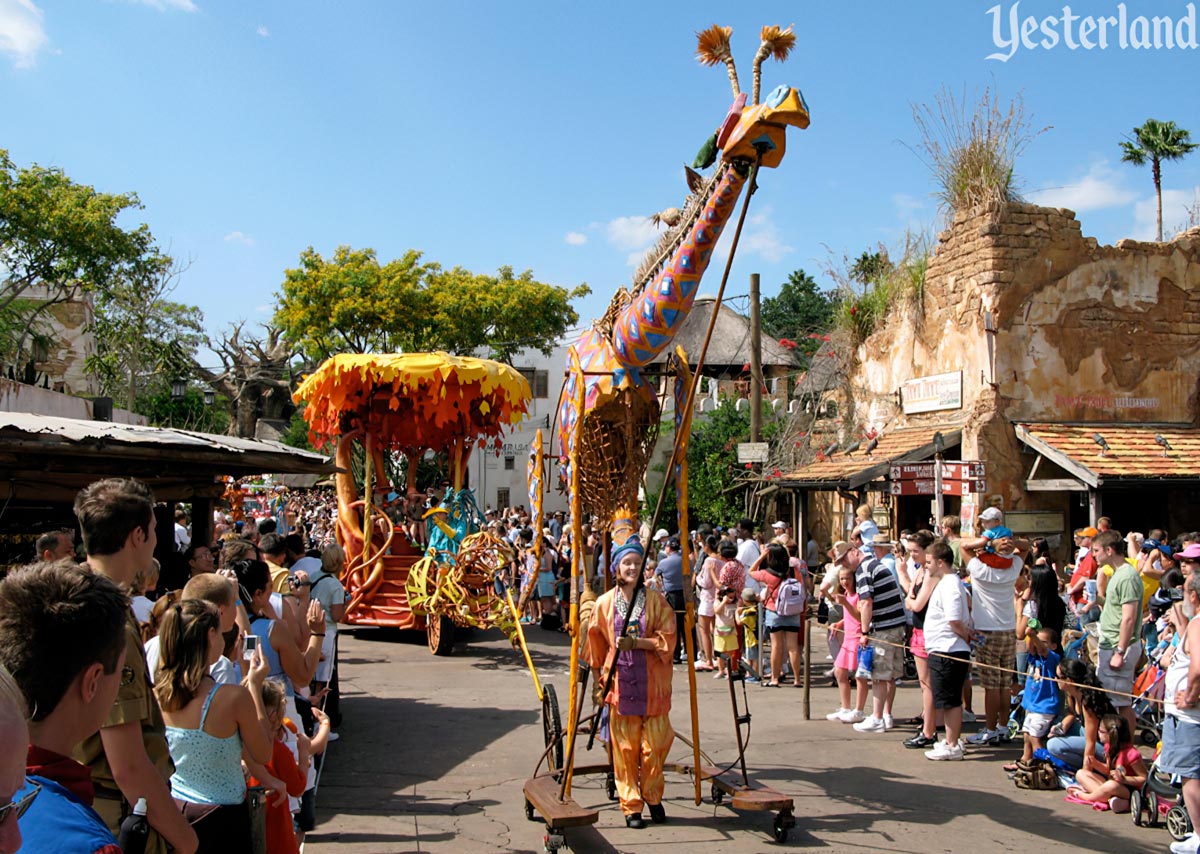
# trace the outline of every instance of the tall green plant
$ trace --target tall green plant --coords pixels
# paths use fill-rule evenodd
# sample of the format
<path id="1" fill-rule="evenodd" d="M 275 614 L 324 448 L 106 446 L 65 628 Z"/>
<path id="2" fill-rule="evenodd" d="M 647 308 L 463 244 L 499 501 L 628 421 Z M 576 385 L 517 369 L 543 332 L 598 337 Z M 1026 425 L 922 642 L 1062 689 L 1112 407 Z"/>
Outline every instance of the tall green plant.
<path id="1" fill-rule="evenodd" d="M 1120 143 L 1122 150 L 1122 161 L 1138 166 L 1150 163 L 1156 198 L 1156 233 L 1158 242 L 1163 242 L 1162 197 L 1161 162 L 1181 159 L 1200 145 L 1190 141 L 1190 131 L 1177 127 L 1173 121 L 1161 121 L 1148 118 L 1143 125 L 1133 129 L 1133 137 Z"/>
<path id="2" fill-rule="evenodd" d="M 930 104 L 913 104 L 913 120 L 920 138 L 914 150 L 926 164 L 934 178 L 936 189 L 934 194 L 948 210 L 955 211 L 990 202 L 1005 202 L 1019 199 L 1015 168 L 1018 157 L 1032 141 L 1046 129 L 1034 130 L 1020 94 L 1005 105 L 994 90 L 987 88 L 975 103 L 969 103 L 965 91 L 961 97 L 944 86 Z"/>

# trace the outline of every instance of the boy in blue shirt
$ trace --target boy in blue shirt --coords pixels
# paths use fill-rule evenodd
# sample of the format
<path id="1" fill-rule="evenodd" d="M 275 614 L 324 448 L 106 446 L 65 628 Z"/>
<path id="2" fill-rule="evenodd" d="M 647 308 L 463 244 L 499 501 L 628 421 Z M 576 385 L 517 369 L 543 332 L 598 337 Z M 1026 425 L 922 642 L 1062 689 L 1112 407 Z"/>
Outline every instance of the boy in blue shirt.
<path id="1" fill-rule="evenodd" d="M 1023 762 L 1029 764 L 1035 750 L 1045 747 L 1046 738 L 1057 715 L 1060 703 L 1060 693 L 1056 678 L 1057 670 L 1061 657 L 1054 649 L 1058 639 L 1055 630 L 1039 626 L 1036 619 L 1030 619 L 1025 638 L 1028 653 L 1026 678 L 1022 702 L 1025 711 Z"/>

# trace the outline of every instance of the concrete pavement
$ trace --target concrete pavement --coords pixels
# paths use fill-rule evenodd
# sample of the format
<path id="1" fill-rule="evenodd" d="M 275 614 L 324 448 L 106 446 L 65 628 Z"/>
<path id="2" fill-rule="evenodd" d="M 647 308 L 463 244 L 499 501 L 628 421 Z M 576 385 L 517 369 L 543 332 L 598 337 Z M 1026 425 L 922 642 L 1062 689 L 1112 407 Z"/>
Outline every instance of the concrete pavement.
<path id="1" fill-rule="evenodd" d="M 712 852 L 745 852 L 808 848 L 830 851 L 949 852 L 1166 852 L 1171 839 L 1164 829 L 1134 828 L 1129 816 L 1098 812 L 1063 802 L 1063 793 L 1017 790 L 999 767 L 1018 755 L 1018 747 L 973 749 L 962 763 L 934 763 L 899 743 L 915 729 L 906 725 L 884 735 L 858 734 L 845 725 L 826 722 L 823 715 L 837 705 L 835 690 L 814 679 L 812 721 L 803 721 L 800 689 L 748 686 L 752 726 L 746 758 L 752 776 L 794 797 L 796 824 L 784 846 L 771 841 L 771 813 L 736 813 L 708 802 L 695 806 L 690 779 L 668 774 L 666 802 L 670 823 L 637 831 L 628 830 L 615 803 L 606 800 L 603 776 L 576 778 L 575 799 L 602 810 L 596 826 L 567 831 L 568 845 L 578 853 L 668 851 L 677 846 Z M 432 657 L 421 639 L 382 630 L 360 630 L 340 635 L 344 718 L 340 740 L 331 745 L 318 796 L 319 825 L 306 842 L 306 854 L 430 852 L 541 852 L 543 825 L 526 821 L 521 788 L 544 748 L 540 708 L 524 661 L 498 632 L 475 632 L 447 658 Z M 736 755 L 727 683 L 698 673 L 702 746 L 717 764 L 732 762 Z M 534 628 L 529 633 L 540 676 L 558 690 L 566 714 L 568 636 Z M 686 672 L 675 668 L 675 729 L 687 733 Z M 914 683 L 898 690 L 897 719 L 919 712 L 919 689 Z M 602 761 L 599 747 L 589 755 L 580 747 L 577 764 Z M 677 740 L 671 758 L 684 758 L 689 751 Z M 814 672 L 828 665 L 814 660 Z"/>

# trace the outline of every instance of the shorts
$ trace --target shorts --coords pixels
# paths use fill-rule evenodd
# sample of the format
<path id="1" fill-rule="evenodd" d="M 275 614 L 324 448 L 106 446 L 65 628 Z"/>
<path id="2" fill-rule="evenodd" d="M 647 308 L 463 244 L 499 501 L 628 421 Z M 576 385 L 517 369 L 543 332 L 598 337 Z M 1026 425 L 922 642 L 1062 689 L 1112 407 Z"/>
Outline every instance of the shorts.
<path id="1" fill-rule="evenodd" d="M 336 624 L 331 622 L 326 625 L 326 633 L 322 641 L 321 653 L 322 657 L 317 664 L 314 675 L 315 682 L 329 683 L 336 660 Z"/>
<path id="2" fill-rule="evenodd" d="M 1176 774 L 1188 779 L 1200 779 L 1200 724 L 1180 720 L 1172 715 L 1166 715 L 1163 724 L 1161 753 L 1155 764 L 1155 769 L 1165 774 Z"/>
<path id="3" fill-rule="evenodd" d="M 715 597 L 713 591 L 699 588 L 697 615 L 703 617 L 714 617 L 714 601 Z"/>
<path id="4" fill-rule="evenodd" d="M 962 704 L 962 691 L 970 667 L 969 652 L 947 652 L 929 655 L 930 685 L 935 708 L 940 709 L 959 708 Z"/>
<path id="5" fill-rule="evenodd" d="M 1036 738 L 1044 738 L 1050 730 L 1053 724 L 1055 716 L 1051 714 L 1030 712 L 1026 711 L 1022 731 Z"/>
<path id="6" fill-rule="evenodd" d="M 924 645 L 924 634 L 923 630 L 914 626 L 909 646 L 912 653 L 915 658 L 927 659 L 929 657 Z"/>
<path id="7" fill-rule="evenodd" d="M 871 678 L 876 681 L 892 681 L 903 676 L 903 646 L 905 630 L 904 625 L 876 631 L 871 636 L 871 644 L 874 648 L 874 657 Z"/>
<path id="8" fill-rule="evenodd" d="M 1118 670 L 1113 670 L 1109 663 L 1115 649 L 1099 647 L 1097 658 L 1097 677 L 1103 688 L 1117 693 L 1108 695 L 1113 706 L 1118 709 L 1132 705 L 1132 697 L 1124 695 L 1131 694 L 1137 665 L 1141 657 L 1142 649 L 1140 642 L 1134 642 L 1129 647 L 1123 659 L 1123 666 Z"/>
<path id="9" fill-rule="evenodd" d="M 1009 689 L 1016 674 L 1012 672 L 1015 668 L 1016 641 L 1014 630 L 983 631 L 985 640 L 975 653 L 976 663 L 982 665 L 978 669 L 980 686 L 985 690 Z"/>
<path id="10" fill-rule="evenodd" d="M 768 609 L 765 612 L 765 629 L 770 634 L 782 631 L 799 632 L 801 619 L 801 615 L 782 616 Z"/>

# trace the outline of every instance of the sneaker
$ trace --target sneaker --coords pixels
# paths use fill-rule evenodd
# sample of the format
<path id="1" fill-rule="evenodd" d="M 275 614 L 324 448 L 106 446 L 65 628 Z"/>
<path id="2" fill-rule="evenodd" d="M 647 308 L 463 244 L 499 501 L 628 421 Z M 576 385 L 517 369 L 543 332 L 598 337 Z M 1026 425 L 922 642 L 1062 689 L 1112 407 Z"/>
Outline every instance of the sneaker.
<path id="1" fill-rule="evenodd" d="M 1200 837 L 1194 833 L 1189 833 L 1184 839 L 1171 844 L 1170 849 L 1173 854 L 1196 854 L 1200 849 Z"/>
<path id="2" fill-rule="evenodd" d="M 840 708 L 826 715 L 826 721 L 841 721 L 843 715 L 849 714 L 852 710 L 845 708 Z"/>
<path id="3" fill-rule="evenodd" d="M 977 721 L 977 717 L 974 712 L 966 709 L 964 709 L 962 715 L 963 723 L 973 723 Z"/>
<path id="4" fill-rule="evenodd" d="M 745 682 L 748 684 L 760 684 L 760 680 L 756 677 L 752 675 L 747 675 L 745 678 Z"/>
<path id="5" fill-rule="evenodd" d="M 925 752 L 925 757 L 930 760 L 937 761 L 945 761 L 962 760 L 964 757 L 964 752 L 961 743 L 951 746 L 944 740 L 938 742 L 934 749 Z"/>
<path id="6" fill-rule="evenodd" d="M 923 749 L 937 744 L 938 740 L 935 736 L 931 737 L 927 736 L 922 732 L 919 732 L 903 742 L 904 747 L 911 749 Z"/>
<path id="7" fill-rule="evenodd" d="M 883 716 L 883 720 L 885 731 L 891 731 L 894 727 L 894 720 L 892 715 L 886 714 Z"/>
<path id="8" fill-rule="evenodd" d="M 843 723 L 850 724 L 856 724 L 864 720 L 864 713 L 859 710 L 847 710 L 845 714 L 841 715 L 838 719 Z"/>
<path id="9" fill-rule="evenodd" d="M 1002 737 L 1002 731 L 998 729 L 994 730 L 983 729 L 967 738 L 967 742 L 973 745 L 981 746 L 999 743 Z"/>
<path id="10" fill-rule="evenodd" d="M 329 731 L 327 738 L 327 742 L 334 742 L 340 739 L 340 735 L 335 731 Z"/>
<path id="11" fill-rule="evenodd" d="M 886 732 L 884 721 L 872 715 L 853 725 L 854 729 L 859 732 L 870 733 L 879 733 Z"/>

